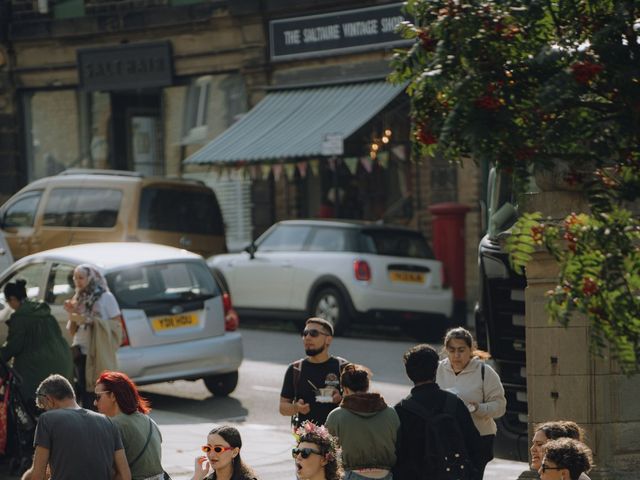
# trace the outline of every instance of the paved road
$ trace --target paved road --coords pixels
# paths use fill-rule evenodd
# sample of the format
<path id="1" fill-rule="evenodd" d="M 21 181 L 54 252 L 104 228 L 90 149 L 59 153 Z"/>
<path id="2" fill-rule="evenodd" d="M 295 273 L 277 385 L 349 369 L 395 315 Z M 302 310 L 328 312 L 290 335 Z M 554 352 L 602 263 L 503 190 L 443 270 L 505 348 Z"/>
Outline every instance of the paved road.
<path id="1" fill-rule="evenodd" d="M 154 408 L 151 416 L 159 423 L 163 436 L 163 462 L 165 468 L 175 480 L 191 479 L 194 458 L 199 454 L 199 446 L 205 442 L 207 433 L 215 424 L 231 424 L 239 428 L 243 437 L 243 458 L 254 467 L 262 480 L 294 479 L 293 463 L 290 455 L 293 439 L 288 426 L 288 419 L 279 415 L 277 409 L 282 378 L 287 364 L 303 355 L 300 338 L 295 333 L 251 329 L 243 330 L 245 357 L 240 373 L 240 382 L 235 392 L 229 398 L 215 398 L 209 394 L 202 381 L 164 383 L 142 387 L 144 393 L 151 401 Z M 375 339 L 335 338 L 331 351 L 352 361 L 367 365 L 373 370 L 372 390 L 381 392 L 389 404 L 394 404 L 406 395 L 410 387 L 401 362 L 402 354 L 412 345 L 411 341 Z M 495 460 L 488 465 L 485 476 L 486 480 L 516 480 L 527 467 L 526 463 Z M 0 478 L 16 478 L 0 475 Z"/>

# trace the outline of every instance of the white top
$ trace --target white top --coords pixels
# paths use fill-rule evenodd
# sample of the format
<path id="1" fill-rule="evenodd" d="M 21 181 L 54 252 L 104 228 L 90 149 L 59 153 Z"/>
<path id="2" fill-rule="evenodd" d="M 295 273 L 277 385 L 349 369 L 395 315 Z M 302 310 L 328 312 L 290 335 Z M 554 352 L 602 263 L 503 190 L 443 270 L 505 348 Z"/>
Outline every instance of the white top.
<path id="1" fill-rule="evenodd" d="M 436 382 L 440 388 L 454 392 L 467 404 L 472 402 L 478 404 L 478 409 L 470 414 L 477 429 L 482 436 L 496 434 L 497 428 L 494 418 L 502 417 L 506 411 L 506 400 L 503 387 L 498 374 L 485 362 L 485 374 L 483 383 L 481 373 L 481 367 L 484 362 L 474 356 L 467 365 L 459 374 L 455 374 L 448 358 L 440 361 L 436 376 Z"/>
<path id="2" fill-rule="evenodd" d="M 104 320 L 108 320 L 118 316 L 120 312 L 119 306 L 114 296 L 110 291 L 105 291 L 99 298 L 94 305 L 92 311 L 92 315 L 85 317 L 85 323 L 80 325 L 73 338 L 72 345 L 76 345 L 80 347 L 82 354 L 87 354 L 89 345 L 93 318 L 98 317 Z M 69 328 L 69 322 L 66 327 Z"/>

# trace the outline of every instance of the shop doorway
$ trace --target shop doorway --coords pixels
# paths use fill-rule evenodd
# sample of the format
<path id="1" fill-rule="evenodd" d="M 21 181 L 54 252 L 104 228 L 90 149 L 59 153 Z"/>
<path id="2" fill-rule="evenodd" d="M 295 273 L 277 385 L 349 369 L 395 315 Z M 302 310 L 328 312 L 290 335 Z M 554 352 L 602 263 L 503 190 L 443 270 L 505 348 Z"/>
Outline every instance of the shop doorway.
<path id="1" fill-rule="evenodd" d="M 116 169 L 136 171 L 148 176 L 157 175 L 163 175 L 165 171 L 164 164 L 163 133 L 161 111 L 161 93 L 111 93 L 112 123 L 112 144 L 110 150 L 112 157 L 109 163 Z"/>

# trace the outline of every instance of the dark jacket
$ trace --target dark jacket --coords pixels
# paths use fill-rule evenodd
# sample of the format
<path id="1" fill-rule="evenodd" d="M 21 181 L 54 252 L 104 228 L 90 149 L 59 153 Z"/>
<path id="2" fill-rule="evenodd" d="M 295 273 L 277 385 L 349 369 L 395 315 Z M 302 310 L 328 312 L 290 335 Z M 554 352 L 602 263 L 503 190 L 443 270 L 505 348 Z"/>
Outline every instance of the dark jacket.
<path id="1" fill-rule="evenodd" d="M 45 303 L 25 300 L 22 304 L 11 316 L 7 322 L 8 326 L 8 338 L 0 350 L 0 355 L 5 362 L 13 358 L 13 366 L 22 378 L 22 383 L 19 389 L 24 399 L 35 398 L 35 391 L 40 382 L 51 374 L 57 373 L 73 381 L 73 367 L 69 345 L 62 335 L 60 328 L 55 318 L 51 315 L 49 306 Z"/>
<path id="2" fill-rule="evenodd" d="M 395 408 L 400 420 L 400 428 L 396 445 L 397 461 L 393 475 L 395 480 L 415 480 L 421 478 L 422 466 L 425 447 L 425 423 L 423 419 L 405 409 L 398 403 Z M 457 398 L 455 415 L 465 442 L 466 448 L 472 462 L 478 466 L 483 465 L 480 436 L 474 424 L 470 414 L 463 401 Z M 411 397 L 418 402 L 430 412 L 439 413 L 443 411 L 446 396 L 451 394 L 440 389 L 436 383 L 429 383 L 414 387 L 411 391 Z"/>

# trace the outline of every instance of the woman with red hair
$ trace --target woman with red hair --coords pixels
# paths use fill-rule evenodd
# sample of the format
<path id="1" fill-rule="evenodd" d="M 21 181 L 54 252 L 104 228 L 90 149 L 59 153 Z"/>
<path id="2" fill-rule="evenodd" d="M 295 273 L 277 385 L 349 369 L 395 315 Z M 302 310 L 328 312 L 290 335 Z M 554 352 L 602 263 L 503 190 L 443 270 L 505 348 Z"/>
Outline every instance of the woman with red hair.
<path id="1" fill-rule="evenodd" d="M 165 477 L 161 464 L 161 445 L 162 439 L 158 426 L 147 414 L 151 411 L 148 401 L 140 396 L 136 386 L 130 378 L 124 373 L 112 371 L 104 371 L 96 382 L 94 403 L 99 412 L 111 418 L 114 423 L 119 429 L 131 472 L 132 480 L 161 480 Z"/>

